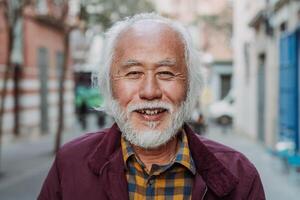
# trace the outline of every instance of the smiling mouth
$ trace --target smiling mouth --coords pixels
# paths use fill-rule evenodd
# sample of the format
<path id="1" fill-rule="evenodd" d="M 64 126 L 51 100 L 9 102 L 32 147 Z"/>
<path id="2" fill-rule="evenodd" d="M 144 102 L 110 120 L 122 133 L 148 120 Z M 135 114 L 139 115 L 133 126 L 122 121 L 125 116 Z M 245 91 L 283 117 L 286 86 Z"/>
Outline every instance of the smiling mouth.
<path id="1" fill-rule="evenodd" d="M 161 114 L 168 111 L 166 110 L 168 109 L 160 108 L 147 108 L 143 109 L 139 109 L 134 111 L 136 112 L 143 115 L 153 116 Z"/>
<path id="2" fill-rule="evenodd" d="M 138 109 L 134 111 L 140 116 L 141 120 L 146 121 L 160 121 L 164 115 L 164 114 L 168 112 L 168 110 L 164 108 L 145 108 L 141 109 Z"/>

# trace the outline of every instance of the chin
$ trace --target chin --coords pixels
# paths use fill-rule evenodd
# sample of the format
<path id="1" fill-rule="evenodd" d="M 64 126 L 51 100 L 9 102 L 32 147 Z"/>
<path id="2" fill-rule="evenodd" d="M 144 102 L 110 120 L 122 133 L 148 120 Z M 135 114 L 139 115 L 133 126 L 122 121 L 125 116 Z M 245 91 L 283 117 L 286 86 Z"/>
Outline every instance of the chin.
<path id="1" fill-rule="evenodd" d="M 146 149 L 154 149 L 159 147 L 165 144 L 173 138 L 176 134 L 176 132 L 173 132 L 163 131 L 155 129 L 147 130 L 143 130 L 139 131 L 132 129 L 130 130 L 128 129 L 122 133 L 124 138 L 132 144 L 139 147 Z"/>
<path id="2" fill-rule="evenodd" d="M 145 149 L 154 149 L 159 147 L 162 146 L 168 142 L 174 137 L 175 137 L 177 133 L 179 128 L 173 124 L 171 120 L 169 120 L 166 122 L 160 122 L 162 123 L 155 122 L 139 123 L 128 120 L 128 121 L 124 123 L 118 124 L 122 132 L 122 136 L 129 142 L 134 145 Z"/>
<path id="3" fill-rule="evenodd" d="M 132 120 L 128 120 L 128 122 L 132 128 L 133 129 L 138 132 L 147 131 L 164 132 L 170 124 L 170 120 L 158 121 L 142 121 Z"/>

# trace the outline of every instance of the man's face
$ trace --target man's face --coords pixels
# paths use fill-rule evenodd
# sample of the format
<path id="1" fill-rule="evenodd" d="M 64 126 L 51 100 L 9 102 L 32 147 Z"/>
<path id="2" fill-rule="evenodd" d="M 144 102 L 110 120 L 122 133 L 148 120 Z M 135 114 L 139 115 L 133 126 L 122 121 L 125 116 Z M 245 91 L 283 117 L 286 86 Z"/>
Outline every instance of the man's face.
<path id="1" fill-rule="evenodd" d="M 112 90 L 114 99 L 118 102 L 120 106 L 127 114 L 127 120 L 135 131 L 141 132 L 148 131 L 153 129 L 162 133 L 169 127 L 172 122 L 172 117 L 186 97 L 187 91 L 187 71 L 184 56 L 184 46 L 178 34 L 169 27 L 163 24 L 151 22 L 142 22 L 134 25 L 120 35 L 116 45 L 115 52 L 110 75 L 111 77 Z"/>

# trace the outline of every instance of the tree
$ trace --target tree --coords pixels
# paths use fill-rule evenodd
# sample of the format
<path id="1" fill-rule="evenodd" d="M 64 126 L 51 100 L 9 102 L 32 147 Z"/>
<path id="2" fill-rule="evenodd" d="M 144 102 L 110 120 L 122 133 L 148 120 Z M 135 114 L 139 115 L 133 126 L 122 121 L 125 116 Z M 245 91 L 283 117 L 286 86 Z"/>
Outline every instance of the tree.
<path id="1" fill-rule="evenodd" d="M 59 149 L 61 144 L 63 128 L 64 128 L 64 96 L 65 90 L 64 85 L 66 77 L 68 65 L 69 49 L 69 38 L 70 28 L 68 27 L 66 27 L 64 31 L 64 52 L 65 50 L 64 57 L 63 66 L 61 76 L 59 82 L 60 82 L 59 93 L 59 104 L 58 125 L 56 135 L 54 151 L 55 154 Z"/>
<path id="2" fill-rule="evenodd" d="M 70 33 L 72 29 L 72 27 L 68 24 L 66 19 L 68 11 L 67 6 L 67 1 L 62 1 L 64 8 L 64 14 L 61 18 L 61 20 L 64 26 L 63 33 L 64 31 L 64 39 L 63 37 L 64 43 L 64 57 L 63 64 L 60 77 L 59 78 L 59 86 L 60 84 L 59 91 L 59 98 L 58 119 L 58 125 L 55 138 L 54 151 L 54 153 L 57 153 L 61 145 L 63 129 L 64 129 L 64 109 L 65 105 L 64 103 L 65 85 L 65 81 L 67 73 L 68 66 L 69 50 L 70 47 L 69 42 Z"/>
<path id="3" fill-rule="evenodd" d="M 27 0 L 0 0 L 0 5 L 3 9 L 3 15 L 6 27 L 6 32 L 8 33 L 7 54 L 6 62 L 4 72 L 3 85 L 2 92 L 0 98 L 1 102 L 0 107 L 0 157 L 1 155 L 2 140 L 3 130 L 3 122 L 5 105 L 5 101 L 7 93 L 7 83 L 12 71 L 15 70 L 17 73 L 17 67 L 21 65 L 22 59 L 18 58 L 15 58 L 13 52 L 19 50 L 16 48 L 16 44 L 18 41 L 16 38 L 16 28 L 21 24 L 20 20 L 22 19 L 23 9 L 31 1 Z M 18 116 L 15 112 L 15 131 L 18 132 Z M 15 102 L 18 102 L 17 97 L 15 97 Z M 17 107 L 19 106 L 14 106 Z"/>
<path id="4" fill-rule="evenodd" d="M 111 26 L 114 22 L 123 18 L 129 16 L 142 12 L 149 12 L 154 11 L 154 7 L 152 3 L 146 0 L 82 0 L 81 3 L 80 18 L 86 21 L 89 26 L 97 24 L 101 25 L 104 30 Z"/>

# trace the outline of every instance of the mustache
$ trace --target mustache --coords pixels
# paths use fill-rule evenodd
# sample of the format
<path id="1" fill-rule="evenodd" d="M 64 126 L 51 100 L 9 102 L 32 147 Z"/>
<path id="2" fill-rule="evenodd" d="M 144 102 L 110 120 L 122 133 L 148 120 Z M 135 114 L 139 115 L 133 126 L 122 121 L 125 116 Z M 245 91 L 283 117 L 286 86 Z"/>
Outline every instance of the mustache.
<path id="1" fill-rule="evenodd" d="M 153 101 L 151 102 L 143 102 L 129 105 L 127 108 L 127 113 L 129 113 L 133 112 L 137 110 L 146 109 L 153 109 L 158 108 L 167 110 L 169 113 L 173 113 L 174 109 L 173 110 L 173 105 L 169 103 L 161 101 Z"/>

